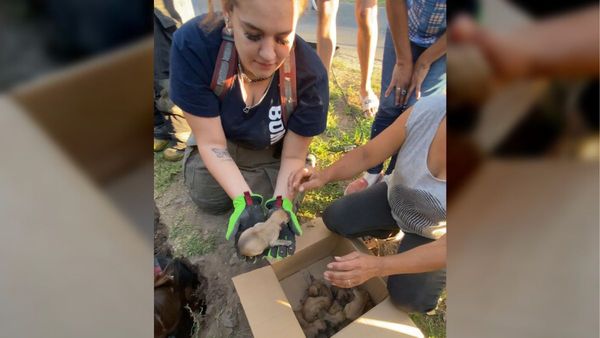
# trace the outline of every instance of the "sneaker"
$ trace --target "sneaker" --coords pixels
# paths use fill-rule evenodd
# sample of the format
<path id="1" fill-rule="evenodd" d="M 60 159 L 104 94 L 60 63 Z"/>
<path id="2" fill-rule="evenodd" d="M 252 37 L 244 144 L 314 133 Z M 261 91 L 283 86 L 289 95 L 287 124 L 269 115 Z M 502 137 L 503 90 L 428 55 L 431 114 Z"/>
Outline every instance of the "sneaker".
<path id="1" fill-rule="evenodd" d="M 154 142 L 153 149 L 154 152 L 158 152 L 162 151 L 169 145 L 170 141 L 168 140 L 166 140 L 154 138 Z"/>
<path id="2" fill-rule="evenodd" d="M 307 167 L 315 168 L 316 164 L 316 156 L 312 154 L 308 154 L 306 158 L 305 165 Z"/>
<path id="3" fill-rule="evenodd" d="M 344 195 L 347 195 L 365 190 L 366 189 L 374 184 L 380 182 L 384 176 L 381 174 L 375 174 L 365 173 L 364 176 L 352 182 L 348 185 L 344 191 Z"/>
<path id="4" fill-rule="evenodd" d="M 361 97 L 361 109 L 366 118 L 372 118 L 376 115 L 379 105 L 379 100 L 375 94 L 371 92 L 365 97 Z"/>
<path id="5" fill-rule="evenodd" d="M 168 147 L 163 153 L 164 159 L 168 161 L 175 162 L 180 161 L 184 156 L 184 150 L 182 149 L 180 150 L 172 147 Z"/>

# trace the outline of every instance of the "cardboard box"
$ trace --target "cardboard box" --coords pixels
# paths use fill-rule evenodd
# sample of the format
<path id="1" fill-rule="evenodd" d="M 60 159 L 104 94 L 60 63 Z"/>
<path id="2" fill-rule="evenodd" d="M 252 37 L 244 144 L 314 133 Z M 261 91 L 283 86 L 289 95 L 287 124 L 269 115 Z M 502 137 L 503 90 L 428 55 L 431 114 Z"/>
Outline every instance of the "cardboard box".
<path id="1" fill-rule="evenodd" d="M 297 251 L 293 256 L 256 270 L 234 277 L 233 281 L 253 333 L 255 337 L 284 337 L 288 338 L 305 337 L 293 311 L 299 307 L 299 302 L 309 284 L 309 274 L 321 278 L 327 264 L 332 261 L 334 255 L 344 255 L 356 250 L 368 253 L 368 250 L 361 241 L 346 239 L 332 233 L 326 228 L 321 219 L 317 219 L 304 226 L 305 232 L 297 241 Z M 360 287 L 368 292 L 375 303 L 375 307 L 337 333 L 333 337 L 339 338 L 348 337 L 424 337 L 420 331 L 406 314 L 397 309 L 390 301 L 385 283 L 381 278 L 373 278 Z"/>

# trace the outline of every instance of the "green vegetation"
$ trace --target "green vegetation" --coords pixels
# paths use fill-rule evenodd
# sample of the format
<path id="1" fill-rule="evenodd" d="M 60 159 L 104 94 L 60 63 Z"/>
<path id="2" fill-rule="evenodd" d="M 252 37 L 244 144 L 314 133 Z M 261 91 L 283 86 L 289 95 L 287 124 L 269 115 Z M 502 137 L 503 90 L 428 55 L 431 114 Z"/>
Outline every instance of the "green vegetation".
<path id="1" fill-rule="evenodd" d="M 161 194 L 174 182 L 176 177 L 182 170 L 181 161 L 177 162 L 171 162 L 164 160 L 162 153 L 154 153 L 154 192 L 155 198 Z"/>
<path id="2" fill-rule="evenodd" d="M 335 58 L 332 70 L 333 71 L 330 81 L 330 101 L 326 132 L 314 138 L 309 151 L 317 157 L 317 167 L 323 167 L 328 166 L 337 160 L 346 152 L 365 143 L 369 140 L 372 119 L 366 118 L 360 110 L 359 87 L 360 83 L 356 80 L 360 72 L 358 65 Z M 348 182 L 335 182 L 329 184 L 317 191 L 308 192 L 298 213 L 302 218 L 311 219 L 320 216 L 326 206 L 343 195 L 343 191 Z M 375 69 L 372 81 L 375 92 L 379 92 L 380 70 Z"/>
<path id="3" fill-rule="evenodd" d="M 217 239 L 217 234 L 206 233 L 204 234 L 200 233 L 198 227 L 185 222 L 183 216 L 178 216 L 173 225 L 169 227 L 169 239 L 172 244 L 176 256 L 192 257 L 205 255 L 211 253 L 216 249 Z"/>
<path id="4" fill-rule="evenodd" d="M 426 314 L 411 314 L 410 317 L 415 323 L 422 331 L 426 337 L 433 338 L 446 338 L 446 303 L 447 295 L 446 290 L 444 290 L 438 302 L 438 306 L 432 313 Z"/>
<path id="5" fill-rule="evenodd" d="M 330 100 L 327 131 L 321 135 L 314 138 L 309 151 L 317 157 L 317 166 L 322 167 L 329 165 L 334 162 L 348 150 L 366 143 L 369 139 L 372 119 L 364 117 L 360 110 L 359 93 L 359 66 L 356 60 L 345 60 L 339 57 L 333 63 L 333 74 L 330 80 Z M 201 256 L 215 251 L 217 239 L 214 235 L 200 233 L 198 228 L 186 223 L 182 216 L 178 216 L 170 229 L 169 237 L 175 251 L 176 255 L 193 256 Z M 327 185 L 320 190 L 308 192 L 298 213 L 303 221 L 319 217 L 323 211 L 329 204 L 343 195 L 343 191 L 348 182 L 335 182 Z M 438 307 L 433 314 L 411 314 L 411 318 L 427 337 L 446 338 L 445 311 L 446 296 L 445 291 L 440 300 Z M 154 154 L 155 177 L 154 190 L 155 196 L 159 196 L 174 182 L 181 177 L 181 162 L 174 163 L 166 161 L 162 158 L 162 154 Z M 376 93 L 380 92 L 380 64 L 376 64 L 373 74 L 372 82 Z"/>
<path id="6" fill-rule="evenodd" d="M 336 161 L 345 151 L 365 143 L 369 140 L 372 119 L 365 118 L 360 110 L 359 83 L 357 79 L 360 73 L 358 63 L 337 59 L 333 63 L 333 74 L 330 80 L 330 101 L 327 130 L 324 134 L 314 138 L 309 150 L 317 157 L 317 166 L 324 167 Z M 308 192 L 298 213 L 302 218 L 309 219 L 319 217 L 325 208 L 332 202 L 343 195 L 343 191 L 348 182 L 335 182 L 327 185 L 320 190 Z M 429 314 L 411 314 L 410 316 L 426 337 L 435 338 L 446 338 L 445 306 L 446 295 L 445 291 L 441 297 L 437 309 Z M 375 67 L 372 81 L 375 93 L 379 93 L 381 69 Z"/>

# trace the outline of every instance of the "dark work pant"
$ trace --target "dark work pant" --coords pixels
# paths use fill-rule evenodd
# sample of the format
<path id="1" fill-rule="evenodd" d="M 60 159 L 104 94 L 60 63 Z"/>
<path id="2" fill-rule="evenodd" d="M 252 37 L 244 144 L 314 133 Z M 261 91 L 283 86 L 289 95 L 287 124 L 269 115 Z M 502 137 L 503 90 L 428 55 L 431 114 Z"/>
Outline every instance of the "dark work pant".
<path id="1" fill-rule="evenodd" d="M 392 216 L 390 207 L 387 198 L 387 183 L 379 182 L 369 188 L 357 193 L 347 195 L 331 204 L 325 211 L 323 215 L 323 221 L 330 230 L 345 237 L 353 238 L 365 236 L 372 236 L 378 238 L 386 238 L 399 233 L 399 228 Z M 401 309 L 407 312 L 428 312 L 436 307 L 439 296 L 445 285 L 446 270 L 414 274 L 393 275 L 389 276 L 387 286 L 392 301 Z M 434 240 L 414 234 L 405 233 L 398 248 L 398 254 L 431 242 Z"/>
<path id="2" fill-rule="evenodd" d="M 169 62 L 172 37 L 176 29 L 175 23 L 171 26 L 165 26 L 158 18 L 155 13 L 154 18 L 154 137 L 158 139 L 169 140 L 173 140 L 175 148 L 183 150 L 191 132 L 190 128 L 184 116 L 183 111 L 170 100 L 169 93 Z"/>
<path id="3" fill-rule="evenodd" d="M 210 173 L 200 155 L 196 146 L 187 146 L 183 161 L 183 169 L 184 183 L 188 189 L 191 198 L 198 208 L 210 214 L 221 214 L 229 211 L 232 207 L 232 202 L 228 195 Z M 271 198 L 275 189 L 280 166 L 280 159 L 274 158 L 274 148 L 263 150 L 249 150 L 231 142 L 227 142 L 228 150 L 245 180 L 253 192 L 261 195 L 266 200 Z"/>

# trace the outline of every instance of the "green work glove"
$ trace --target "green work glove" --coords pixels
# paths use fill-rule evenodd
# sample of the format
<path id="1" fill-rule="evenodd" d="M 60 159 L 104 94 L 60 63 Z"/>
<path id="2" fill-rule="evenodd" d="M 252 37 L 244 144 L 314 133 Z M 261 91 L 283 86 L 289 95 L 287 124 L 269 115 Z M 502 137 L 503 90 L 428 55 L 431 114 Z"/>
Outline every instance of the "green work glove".
<path id="1" fill-rule="evenodd" d="M 252 194 L 249 192 L 245 192 L 233 200 L 234 211 L 230 217 L 226 234 L 226 239 L 229 240 L 233 235 L 235 239 L 235 246 L 237 251 L 237 244 L 240 234 L 257 223 L 265 221 L 265 213 L 262 205 L 263 197 L 257 194 Z"/>
<path id="2" fill-rule="evenodd" d="M 296 244 L 295 237 L 301 235 L 302 231 L 297 218 L 293 210 L 293 203 L 287 198 L 282 198 L 280 195 L 267 201 L 265 204 L 269 218 L 275 210 L 282 209 L 289 215 L 289 222 L 282 227 L 279 235 L 278 240 L 282 242 L 288 242 L 284 244 L 277 245 L 267 249 L 265 252 L 265 256 L 273 258 L 283 258 L 291 255 L 295 252 Z"/>

